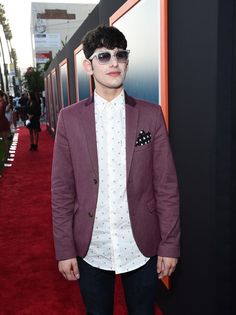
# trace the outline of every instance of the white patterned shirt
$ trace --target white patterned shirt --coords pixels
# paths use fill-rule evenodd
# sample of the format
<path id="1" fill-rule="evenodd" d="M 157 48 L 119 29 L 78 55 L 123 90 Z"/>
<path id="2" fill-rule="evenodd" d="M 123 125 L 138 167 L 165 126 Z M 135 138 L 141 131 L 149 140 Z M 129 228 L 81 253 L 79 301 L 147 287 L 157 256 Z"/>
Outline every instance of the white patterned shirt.
<path id="1" fill-rule="evenodd" d="M 145 264 L 150 259 L 142 254 L 137 246 L 132 233 L 127 200 L 126 179 L 126 134 L 125 111 L 125 101 L 124 90 L 122 93 L 110 102 L 106 101 L 95 92 L 94 97 L 97 146 L 99 171 L 99 189 L 95 220 L 90 246 L 87 254 L 84 259 L 89 264 L 100 269 L 116 271 L 114 273 L 122 273 L 137 269 Z"/>

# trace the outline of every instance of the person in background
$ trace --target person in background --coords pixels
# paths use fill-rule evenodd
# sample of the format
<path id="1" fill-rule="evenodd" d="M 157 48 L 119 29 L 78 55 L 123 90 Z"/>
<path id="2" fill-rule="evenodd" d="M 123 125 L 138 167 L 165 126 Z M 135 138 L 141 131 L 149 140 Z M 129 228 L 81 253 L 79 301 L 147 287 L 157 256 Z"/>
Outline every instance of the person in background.
<path id="1" fill-rule="evenodd" d="M 3 144 L 3 155 L 1 163 L 2 162 L 6 162 L 8 157 L 9 151 L 9 142 L 8 138 L 10 134 L 10 124 L 7 118 L 6 117 L 6 107 L 8 103 L 8 99 L 6 94 L 2 91 L 0 89 L 0 138 L 2 138 Z"/>
<path id="2" fill-rule="evenodd" d="M 15 131 L 17 128 L 17 121 L 19 120 L 19 116 L 17 111 L 15 107 L 15 102 L 13 96 L 11 96 L 10 95 L 9 100 L 12 105 L 13 110 L 12 115 L 13 124 Z"/>
<path id="3" fill-rule="evenodd" d="M 13 99 L 14 109 L 16 113 L 17 121 L 19 121 L 20 117 L 20 112 L 21 106 L 19 102 L 19 101 L 21 97 L 19 92 L 18 91 Z"/>
<path id="4" fill-rule="evenodd" d="M 20 117 L 23 122 L 25 122 L 27 118 L 27 108 L 29 99 L 28 98 L 28 93 L 24 92 L 21 96 L 19 100 L 20 109 L 19 110 Z"/>
<path id="5" fill-rule="evenodd" d="M 113 315 L 114 283 L 115 275 L 120 273 L 129 315 L 155 315 L 155 307 L 157 279 L 169 276 L 174 272 L 180 253 L 179 244 L 180 234 L 178 185 L 175 168 L 161 107 L 130 96 L 124 91 L 123 84 L 128 69 L 129 53 L 125 36 L 115 27 L 100 26 L 85 35 L 82 41 L 84 53 L 86 57 L 83 63 L 86 73 L 93 76 L 95 87 L 94 94 L 89 98 L 61 110 L 59 115 L 53 155 L 52 174 L 52 204 L 54 241 L 59 270 L 66 280 L 78 280 L 88 315 Z"/>
<path id="6" fill-rule="evenodd" d="M 26 112 L 29 120 L 29 124 L 25 126 L 29 129 L 30 139 L 30 149 L 31 151 L 35 151 L 38 149 L 39 133 L 41 131 L 40 124 L 41 109 L 39 99 L 35 93 L 31 92 L 30 92 L 28 96 L 28 104 L 26 108 Z"/>
<path id="7" fill-rule="evenodd" d="M 40 93 L 40 101 L 41 111 L 41 115 L 43 118 L 45 113 L 44 112 L 45 105 L 44 107 L 44 99 L 42 93 Z"/>
<path id="8" fill-rule="evenodd" d="M 13 133 L 15 129 L 14 127 L 13 120 L 13 97 L 10 95 L 8 98 L 9 101 L 6 107 L 5 115 L 8 120 L 10 125 L 10 129 L 11 133 Z"/>

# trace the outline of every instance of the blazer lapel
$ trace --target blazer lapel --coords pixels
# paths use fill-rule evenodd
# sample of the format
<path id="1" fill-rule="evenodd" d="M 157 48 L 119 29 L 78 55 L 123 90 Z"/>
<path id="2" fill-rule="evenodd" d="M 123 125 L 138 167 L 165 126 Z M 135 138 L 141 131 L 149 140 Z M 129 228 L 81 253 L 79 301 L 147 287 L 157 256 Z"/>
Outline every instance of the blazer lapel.
<path id="1" fill-rule="evenodd" d="M 95 119 L 94 106 L 93 99 L 90 99 L 89 101 L 85 103 L 82 113 L 83 113 L 83 123 L 85 135 L 86 135 L 87 143 L 88 148 L 92 166 L 95 174 L 98 179 L 98 160 L 97 149 L 96 136 Z"/>
<path id="2" fill-rule="evenodd" d="M 126 95 L 126 161 L 127 179 L 128 179 L 134 150 L 137 133 L 137 129 L 138 123 L 139 112 L 136 106 L 135 107 L 135 103 L 134 99 L 130 98 Z"/>

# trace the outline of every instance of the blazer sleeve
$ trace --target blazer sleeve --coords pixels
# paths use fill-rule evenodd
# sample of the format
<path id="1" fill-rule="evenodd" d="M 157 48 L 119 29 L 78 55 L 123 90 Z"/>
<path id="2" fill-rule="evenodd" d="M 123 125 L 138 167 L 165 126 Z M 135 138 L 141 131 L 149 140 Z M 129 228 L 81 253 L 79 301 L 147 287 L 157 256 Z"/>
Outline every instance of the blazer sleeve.
<path id="1" fill-rule="evenodd" d="M 180 228 L 179 205 L 179 195 L 178 184 L 174 162 L 170 146 L 169 139 L 162 112 L 161 107 L 157 106 L 156 127 L 156 131 L 154 137 L 154 148 L 153 169 L 154 175 L 153 180 L 155 195 L 157 206 L 157 210 L 160 227 L 161 237 L 161 241 L 158 250 L 158 255 L 165 257 L 179 257 L 180 253 Z"/>
<path id="2" fill-rule="evenodd" d="M 63 110 L 59 113 L 57 129 L 54 146 L 52 168 L 52 179 L 51 183 L 52 201 L 52 208 L 53 230 L 55 251 L 57 260 L 62 260 L 76 257 L 76 253 L 73 235 L 73 219 L 75 203 L 75 183 L 70 151 L 70 145 L 67 136 L 64 120 Z"/>

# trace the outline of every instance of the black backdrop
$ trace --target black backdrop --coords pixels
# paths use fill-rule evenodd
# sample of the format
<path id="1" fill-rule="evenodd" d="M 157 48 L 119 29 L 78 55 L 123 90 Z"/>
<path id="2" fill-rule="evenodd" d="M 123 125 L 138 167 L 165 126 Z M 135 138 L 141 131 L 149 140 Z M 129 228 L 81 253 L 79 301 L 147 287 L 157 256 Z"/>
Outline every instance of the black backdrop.
<path id="1" fill-rule="evenodd" d="M 172 290 L 168 291 L 160 284 L 158 300 L 166 315 L 221 315 L 236 314 L 233 292 L 233 286 L 236 282 L 234 269 L 236 265 L 236 248 L 235 213 L 236 208 L 235 195 L 236 169 L 235 165 L 236 157 L 235 139 L 236 103 L 236 7 L 235 0 L 168 0 L 169 6 L 169 94 L 170 136 L 179 179 L 181 196 L 182 242 L 182 256 L 175 274 L 172 279 Z M 100 2 L 57 57 L 53 61 L 47 73 L 66 57 L 70 59 L 69 75 L 74 73 L 73 53 L 85 32 L 101 23 L 108 23 L 108 18 L 126 1 L 116 0 L 101 0 Z M 71 102 L 75 102 L 75 82 L 71 79 L 70 88 Z"/>
<path id="2" fill-rule="evenodd" d="M 167 309 L 166 314 L 196 315 L 202 314 L 236 314 L 232 293 L 234 275 L 231 268 L 235 259 L 233 240 L 235 235 L 235 202 L 233 194 L 235 190 L 235 167 L 233 163 L 235 159 L 235 136 L 233 124 L 235 120 L 235 28 L 236 6 L 234 0 L 224 0 L 220 1 L 210 0 L 205 1 L 169 0 L 169 83 L 171 139 L 176 161 L 180 183 L 181 196 L 181 210 L 183 235 L 182 240 L 182 257 L 178 271 L 173 282 L 174 286 L 174 293 L 166 297 L 164 305 Z"/>

